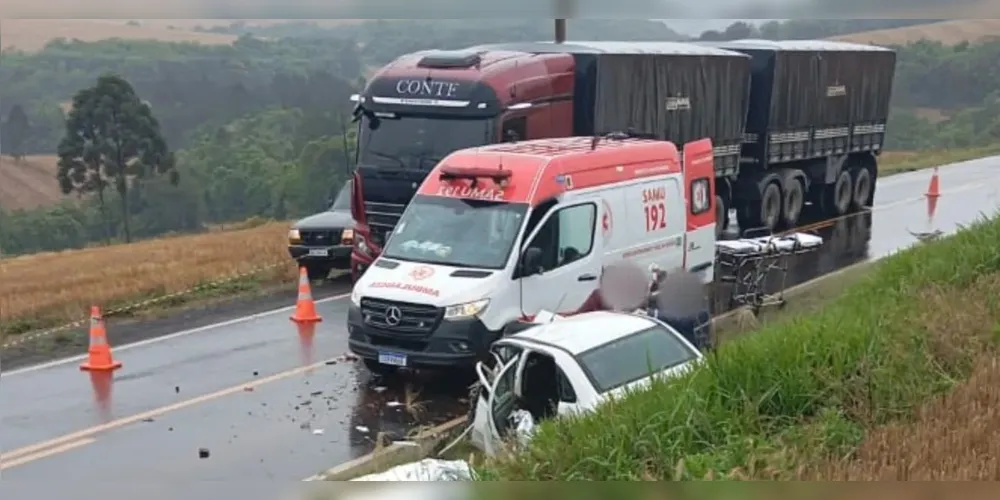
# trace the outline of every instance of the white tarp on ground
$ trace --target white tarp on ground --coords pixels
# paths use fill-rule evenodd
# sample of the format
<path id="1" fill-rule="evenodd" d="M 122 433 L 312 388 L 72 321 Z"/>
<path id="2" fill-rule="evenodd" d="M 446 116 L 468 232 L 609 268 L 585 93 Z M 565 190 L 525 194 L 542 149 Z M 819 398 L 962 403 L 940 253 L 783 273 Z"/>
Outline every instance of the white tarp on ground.
<path id="1" fill-rule="evenodd" d="M 469 464 L 461 460 L 452 461 L 433 459 L 425 459 L 418 462 L 409 463 L 394 467 L 384 472 L 372 474 L 353 479 L 350 481 L 470 481 L 474 478 Z"/>

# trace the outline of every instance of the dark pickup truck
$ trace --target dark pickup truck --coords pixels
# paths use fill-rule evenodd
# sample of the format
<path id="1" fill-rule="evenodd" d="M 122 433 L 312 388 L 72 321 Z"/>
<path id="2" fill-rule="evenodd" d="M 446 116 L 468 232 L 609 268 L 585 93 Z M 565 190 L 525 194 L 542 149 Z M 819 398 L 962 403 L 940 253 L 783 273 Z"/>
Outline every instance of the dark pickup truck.
<path id="1" fill-rule="evenodd" d="M 321 280 L 326 278 L 333 269 L 349 269 L 351 252 L 354 242 L 354 222 L 350 209 L 351 182 L 347 181 L 328 210 L 304 218 L 296 222 L 289 231 L 289 252 L 292 258 L 307 270 L 310 280 Z"/>

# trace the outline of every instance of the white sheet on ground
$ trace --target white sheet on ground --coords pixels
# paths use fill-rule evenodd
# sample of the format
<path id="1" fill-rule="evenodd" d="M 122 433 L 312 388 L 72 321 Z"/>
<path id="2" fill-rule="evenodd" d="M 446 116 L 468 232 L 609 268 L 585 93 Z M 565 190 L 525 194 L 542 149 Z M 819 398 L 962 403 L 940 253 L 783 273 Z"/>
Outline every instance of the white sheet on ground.
<path id="1" fill-rule="evenodd" d="M 371 474 L 350 480 L 353 481 L 472 481 L 472 472 L 470 466 L 465 461 L 459 460 L 452 461 L 433 459 L 425 459 L 420 461 L 396 466 L 384 472 Z"/>
<path id="2" fill-rule="evenodd" d="M 716 242 L 717 251 L 731 254 L 752 255 L 777 253 L 818 248 L 823 244 L 823 238 L 818 236 L 804 233 L 794 233 L 789 235 L 777 236 L 769 236 Z"/>

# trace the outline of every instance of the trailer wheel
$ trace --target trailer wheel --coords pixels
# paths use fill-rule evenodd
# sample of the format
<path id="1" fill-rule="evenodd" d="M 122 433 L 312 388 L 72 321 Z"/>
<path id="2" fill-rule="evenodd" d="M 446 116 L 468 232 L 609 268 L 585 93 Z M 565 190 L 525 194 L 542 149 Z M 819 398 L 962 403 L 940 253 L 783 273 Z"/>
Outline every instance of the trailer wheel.
<path id="1" fill-rule="evenodd" d="M 873 194 L 872 187 L 873 185 L 871 171 L 866 167 L 860 167 L 854 172 L 853 185 L 853 190 L 850 208 L 854 211 L 860 211 L 871 205 Z"/>
<path id="2" fill-rule="evenodd" d="M 847 170 L 842 170 L 838 176 L 834 184 L 828 185 L 824 188 L 824 193 L 823 206 L 824 216 L 831 217 L 838 217 L 846 214 L 850 207 L 851 201 L 853 197 L 853 187 L 851 175 Z"/>
<path id="3" fill-rule="evenodd" d="M 716 239 L 721 239 L 728 226 L 729 212 L 729 207 L 726 203 L 724 197 L 718 195 L 715 197 L 716 209 L 716 224 L 715 229 Z"/>
<path id="4" fill-rule="evenodd" d="M 774 231 L 780 220 L 782 209 L 782 196 L 779 184 L 775 181 L 765 185 L 761 193 L 759 201 L 744 201 L 736 212 L 741 233 L 756 229 L 765 229 L 769 231 Z"/>
<path id="5" fill-rule="evenodd" d="M 789 177 L 784 187 L 782 213 L 782 222 L 786 228 L 793 228 L 797 226 L 803 210 L 805 197 L 804 186 L 799 178 Z"/>

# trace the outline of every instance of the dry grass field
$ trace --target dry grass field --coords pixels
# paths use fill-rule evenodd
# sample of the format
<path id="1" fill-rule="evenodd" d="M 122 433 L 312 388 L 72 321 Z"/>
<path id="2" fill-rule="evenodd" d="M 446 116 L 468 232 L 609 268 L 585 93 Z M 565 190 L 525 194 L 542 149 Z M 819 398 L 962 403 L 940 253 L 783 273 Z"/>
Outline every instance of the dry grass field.
<path id="1" fill-rule="evenodd" d="M 250 229 L 148 240 L 128 245 L 118 245 L 50 253 L 43 253 L 9 259 L 0 259 L 0 325 L 29 320 L 34 324 L 51 325 L 73 321 L 83 317 L 92 303 L 106 308 L 189 289 L 206 282 L 250 271 L 261 266 L 278 265 L 259 276 L 262 281 L 273 283 L 292 283 L 297 270 L 286 252 L 287 223 L 272 223 Z"/>
<path id="2" fill-rule="evenodd" d="M 869 429 L 860 448 L 849 458 L 827 461 L 804 471 L 799 478 L 807 480 L 850 481 L 1000 481 L 1000 359 L 995 351 L 995 341 L 1000 332 L 1000 311 L 996 299 L 1000 294 L 1000 275 L 984 276 L 972 286 L 962 291 L 948 289 L 926 290 L 921 299 L 924 316 L 920 321 L 932 335 L 932 349 L 940 360 L 961 359 L 975 353 L 980 355 L 970 378 L 961 382 L 953 390 L 926 403 L 910 421 Z"/>
<path id="3" fill-rule="evenodd" d="M 27 51 L 36 51 L 42 49 L 50 41 L 61 38 L 76 39 L 89 42 L 113 38 L 170 42 L 189 42 L 207 44 L 229 44 L 236 40 L 236 36 L 195 31 L 197 27 L 208 28 L 216 26 L 225 26 L 238 20 L 232 19 L 136 19 L 137 25 L 130 25 L 129 19 L 0 19 L 0 47 L 5 49 L 12 48 Z M 248 26 L 265 26 L 283 23 L 288 20 L 268 19 L 243 20 Z M 342 20 L 321 20 L 311 21 L 323 26 L 333 26 L 364 21 L 344 19 Z"/>
<path id="4" fill-rule="evenodd" d="M 18 209 L 29 209 L 54 203 L 64 198 L 56 179 L 56 166 L 57 158 L 53 155 L 33 155 L 24 158 L 17 162 L 6 156 L 0 156 L 0 208 L 9 210 Z"/>
<path id="5" fill-rule="evenodd" d="M 1000 36 L 1000 19 L 955 19 L 949 21 L 891 29 L 877 30 L 834 37 L 831 39 L 860 43 L 868 43 L 878 45 L 903 45 L 925 39 L 941 42 L 945 44 L 956 44 L 966 41 L 974 42 Z"/>

